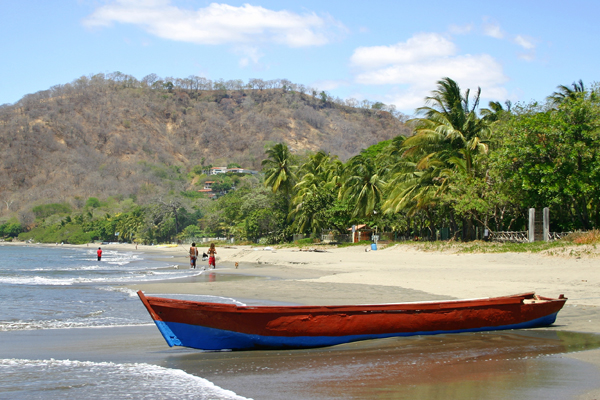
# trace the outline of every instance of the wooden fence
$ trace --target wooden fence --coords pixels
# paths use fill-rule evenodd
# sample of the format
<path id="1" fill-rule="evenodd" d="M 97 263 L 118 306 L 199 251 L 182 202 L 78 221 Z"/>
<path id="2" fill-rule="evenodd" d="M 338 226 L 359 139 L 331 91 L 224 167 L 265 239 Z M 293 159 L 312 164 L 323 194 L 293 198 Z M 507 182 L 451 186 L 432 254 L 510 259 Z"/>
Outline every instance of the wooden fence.
<path id="1" fill-rule="evenodd" d="M 523 243 L 529 242 L 529 238 L 528 231 L 501 231 L 497 232 L 492 232 L 490 237 L 492 241 L 500 242 L 504 242 Z M 572 232 L 549 232 L 549 241 L 553 241 L 562 239 Z"/>
<path id="2" fill-rule="evenodd" d="M 528 231 L 499 231 L 497 232 L 491 232 L 490 237 L 491 241 L 503 242 L 524 243 L 529 241 L 528 236 Z"/>

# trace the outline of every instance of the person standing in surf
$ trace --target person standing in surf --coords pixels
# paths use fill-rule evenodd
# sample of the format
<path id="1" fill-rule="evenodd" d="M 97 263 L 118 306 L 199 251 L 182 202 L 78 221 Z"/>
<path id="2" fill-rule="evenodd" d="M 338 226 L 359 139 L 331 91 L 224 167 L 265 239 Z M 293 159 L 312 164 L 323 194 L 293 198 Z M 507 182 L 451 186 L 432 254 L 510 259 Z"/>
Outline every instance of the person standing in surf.
<path id="1" fill-rule="evenodd" d="M 100 246 L 97 251 L 97 260 L 100 261 L 101 261 L 102 254 L 102 250 Z"/>
<path id="2" fill-rule="evenodd" d="M 210 270 L 211 265 L 214 270 L 216 267 L 216 253 L 217 255 L 216 249 L 214 243 L 211 243 L 210 246 L 209 250 L 208 248 L 209 262 L 209 268 Z"/>
<path id="3" fill-rule="evenodd" d="M 190 268 L 192 269 L 196 269 L 196 264 L 198 256 L 198 250 L 195 243 L 196 242 L 192 243 L 190 249 L 189 248 L 190 264 Z"/>

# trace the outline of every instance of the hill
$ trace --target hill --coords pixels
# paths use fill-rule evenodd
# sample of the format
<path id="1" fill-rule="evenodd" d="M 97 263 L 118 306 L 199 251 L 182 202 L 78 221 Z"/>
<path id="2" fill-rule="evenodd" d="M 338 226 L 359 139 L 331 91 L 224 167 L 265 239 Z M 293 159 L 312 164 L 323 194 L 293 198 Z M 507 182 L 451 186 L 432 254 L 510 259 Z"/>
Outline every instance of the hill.
<path id="1" fill-rule="evenodd" d="M 115 73 L 82 77 L 70 83 L 26 96 L 14 105 L 2 105 L 0 110 L 0 197 L 4 214 L 27 209 L 44 202 L 81 202 L 91 196 L 136 196 L 139 202 L 168 190 L 194 190 L 193 180 L 184 178 L 196 166 L 238 164 L 245 168 L 259 169 L 266 145 L 283 141 L 297 154 L 320 150 L 328 151 L 344 160 L 372 144 L 411 132 L 400 118 L 381 104 L 364 102 L 362 108 L 354 107 L 358 102 L 333 99 L 327 94 L 282 80 L 270 81 L 252 80 L 246 85 L 240 81 L 214 82 L 198 77 L 161 79 L 153 74 L 140 81 L 128 75 Z"/>

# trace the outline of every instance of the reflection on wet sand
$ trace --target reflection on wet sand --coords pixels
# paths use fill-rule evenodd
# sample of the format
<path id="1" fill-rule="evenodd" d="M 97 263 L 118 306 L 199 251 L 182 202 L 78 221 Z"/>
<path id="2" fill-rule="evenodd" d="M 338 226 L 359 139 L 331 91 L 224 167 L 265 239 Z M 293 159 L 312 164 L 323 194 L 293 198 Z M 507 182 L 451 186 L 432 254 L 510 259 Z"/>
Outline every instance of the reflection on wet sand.
<path id="1" fill-rule="evenodd" d="M 171 279 L 167 282 L 172 283 L 192 283 L 217 282 L 229 282 L 233 281 L 254 280 L 264 279 L 264 278 L 248 275 L 238 275 L 222 273 L 217 273 L 216 271 L 206 270 L 199 270 L 199 272 L 192 270 L 194 274 L 187 277 L 174 279 Z"/>
<path id="2" fill-rule="evenodd" d="M 294 398 L 299 399 L 353 399 L 458 398 L 465 399 L 526 397 L 527 390 L 539 394 L 539 390 L 551 387 L 555 395 L 564 395 L 578 385 L 572 385 L 580 372 L 575 368 L 557 368 L 558 364 L 572 362 L 558 358 L 548 361 L 547 355 L 600 348 L 600 335 L 557 331 L 531 330 L 394 338 L 356 343 L 320 349 L 287 351 L 226 352 L 183 354 L 168 358 L 168 367 L 179 368 L 223 385 L 241 395 L 258 399 Z M 572 374 L 572 381 L 565 374 Z"/>

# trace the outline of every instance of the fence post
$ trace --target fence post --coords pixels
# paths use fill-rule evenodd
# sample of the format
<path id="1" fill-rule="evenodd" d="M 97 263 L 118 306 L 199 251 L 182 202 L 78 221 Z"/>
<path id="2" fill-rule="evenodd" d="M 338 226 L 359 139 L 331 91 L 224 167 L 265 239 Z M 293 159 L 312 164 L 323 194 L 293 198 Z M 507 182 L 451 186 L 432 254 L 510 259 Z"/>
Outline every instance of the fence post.
<path id="1" fill-rule="evenodd" d="M 550 229 L 549 224 L 550 224 L 549 217 L 549 209 L 550 208 L 547 207 L 543 208 L 543 240 L 547 242 L 550 240 L 549 229 Z"/>
<path id="2" fill-rule="evenodd" d="M 528 235 L 528 239 L 530 243 L 535 241 L 535 208 L 530 208 L 529 210 L 529 214 Z"/>

